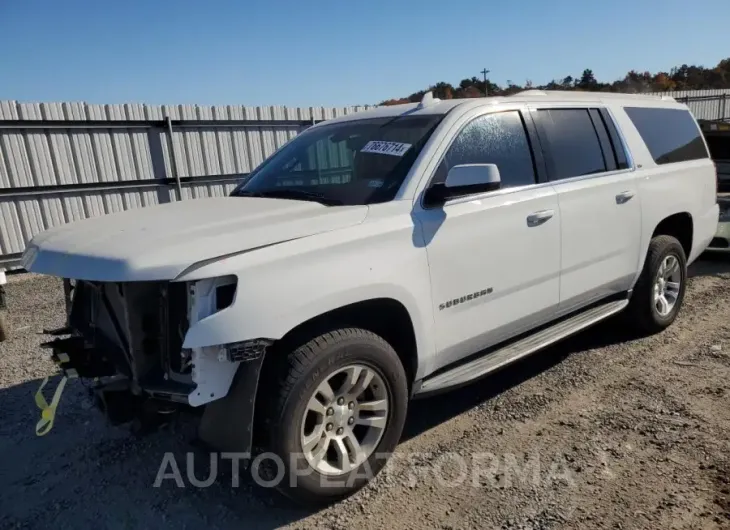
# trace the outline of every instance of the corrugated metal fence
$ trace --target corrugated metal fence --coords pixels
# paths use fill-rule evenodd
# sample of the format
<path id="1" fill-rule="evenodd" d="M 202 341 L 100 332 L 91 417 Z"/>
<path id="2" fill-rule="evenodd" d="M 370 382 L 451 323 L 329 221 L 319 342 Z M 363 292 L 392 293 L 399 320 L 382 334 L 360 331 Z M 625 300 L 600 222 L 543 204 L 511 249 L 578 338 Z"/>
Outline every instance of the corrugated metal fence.
<path id="1" fill-rule="evenodd" d="M 51 103 L 31 104 L 0 100 L 0 269 L 17 261 L 28 240 L 38 232 L 59 224 L 113 212 L 183 199 L 227 195 L 238 181 L 288 140 L 315 122 L 362 110 L 368 107 L 324 108 L 249 107 L 237 106 L 151 106 L 139 104 L 113 105 L 94 105 L 82 103 Z M 687 103 L 699 119 L 730 119 L 730 89 L 664 93 Z"/>
<path id="2" fill-rule="evenodd" d="M 183 199 L 224 195 L 230 192 L 237 182 L 288 140 L 315 122 L 358 111 L 368 107 L 324 108 L 250 107 L 230 106 L 204 107 L 200 106 L 94 105 L 79 103 L 28 104 L 4 101 L 0 103 L 0 268 L 17 260 L 27 241 L 35 234 L 55 225 L 113 212 Z"/>
<path id="3" fill-rule="evenodd" d="M 673 97 L 678 101 L 687 104 L 697 119 L 713 120 L 730 119 L 730 89 L 712 89 L 710 90 L 698 90 L 682 91 L 660 92 L 649 93 L 648 95 L 663 95 Z"/>

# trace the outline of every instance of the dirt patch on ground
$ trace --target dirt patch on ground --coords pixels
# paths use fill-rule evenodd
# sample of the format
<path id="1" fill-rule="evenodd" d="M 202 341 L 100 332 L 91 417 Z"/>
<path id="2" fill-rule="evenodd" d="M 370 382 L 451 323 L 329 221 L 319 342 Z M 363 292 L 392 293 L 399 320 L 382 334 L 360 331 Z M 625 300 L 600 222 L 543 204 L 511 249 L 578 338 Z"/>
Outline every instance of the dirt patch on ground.
<path id="1" fill-rule="evenodd" d="M 62 403 L 55 430 L 41 439 L 32 432 L 38 416 L 31 398 L 42 377 L 54 371 L 39 345 L 41 328 L 60 325 L 63 308 L 59 283 L 52 279 L 24 275 L 13 277 L 9 287 L 10 321 L 16 333 L 0 349 L 0 528 L 201 528 L 343 528 L 666 529 L 728 529 L 730 522 L 730 260 L 715 259 L 694 264 L 682 315 L 668 331 L 649 338 L 633 339 L 610 321 L 472 386 L 412 404 L 404 437 L 395 460 L 371 485 L 347 501 L 317 512 L 303 510 L 245 478 L 233 489 L 231 473 L 221 472 L 211 487 L 199 488 L 169 480 L 153 488 L 164 454 L 170 450 L 183 467 L 193 433 L 190 423 L 177 424 L 140 440 L 123 428 L 110 428 L 92 407 L 81 383 L 71 383 Z M 211 465 L 195 458 L 197 478 L 205 478 Z"/>

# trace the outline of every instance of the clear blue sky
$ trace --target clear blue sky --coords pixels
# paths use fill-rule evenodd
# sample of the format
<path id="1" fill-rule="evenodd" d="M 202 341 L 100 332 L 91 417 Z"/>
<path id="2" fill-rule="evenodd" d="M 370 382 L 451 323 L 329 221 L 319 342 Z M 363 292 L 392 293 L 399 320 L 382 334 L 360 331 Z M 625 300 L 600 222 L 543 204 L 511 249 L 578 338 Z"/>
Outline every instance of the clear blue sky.
<path id="1" fill-rule="evenodd" d="M 176 0 L 0 0 L 0 98 L 24 101 L 85 101 L 95 103 L 131 102 L 310 106 L 376 103 L 386 98 L 404 96 L 440 80 L 457 83 L 487 67 L 496 83 L 533 81 L 535 85 L 591 68 L 599 80 L 615 80 L 631 69 L 657 71 L 684 63 L 711 66 L 730 54 L 728 39 L 730 0 L 459 0 L 452 1 L 372 0 L 361 2 L 349 0 Z"/>

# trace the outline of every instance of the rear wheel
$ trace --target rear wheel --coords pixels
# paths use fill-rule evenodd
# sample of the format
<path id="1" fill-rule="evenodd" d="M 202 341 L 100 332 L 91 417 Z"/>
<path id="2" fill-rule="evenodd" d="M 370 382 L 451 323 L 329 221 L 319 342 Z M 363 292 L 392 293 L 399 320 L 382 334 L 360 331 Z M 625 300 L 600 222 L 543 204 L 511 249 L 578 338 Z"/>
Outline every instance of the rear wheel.
<path id="1" fill-rule="evenodd" d="M 675 319 L 681 307 L 683 301 L 687 276 L 686 256 L 683 247 L 676 238 L 666 235 L 656 236 L 651 240 L 643 271 L 635 287 L 629 308 L 628 316 L 632 325 L 641 333 L 650 334 L 658 332 L 669 326 Z"/>
<path id="2" fill-rule="evenodd" d="M 279 457 L 278 463 L 285 471 L 276 485 L 282 492 L 296 500 L 308 503 L 330 502 L 348 496 L 362 487 L 379 472 L 398 443 L 405 419 L 408 395 L 405 371 L 395 351 L 384 339 L 366 330 L 350 328 L 326 333 L 297 348 L 289 354 L 287 363 L 281 369 L 278 395 L 268 415 L 268 449 Z"/>

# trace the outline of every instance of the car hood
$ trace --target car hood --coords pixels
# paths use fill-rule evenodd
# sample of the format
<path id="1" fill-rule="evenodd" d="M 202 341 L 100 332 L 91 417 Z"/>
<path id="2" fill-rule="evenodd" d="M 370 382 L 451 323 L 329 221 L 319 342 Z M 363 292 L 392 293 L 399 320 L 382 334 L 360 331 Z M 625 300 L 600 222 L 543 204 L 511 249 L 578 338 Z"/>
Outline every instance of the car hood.
<path id="1" fill-rule="evenodd" d="M 130 281 L 171 280 L 195 263 L 359 224 L 367 214 L 367 206 L 345 206 L 329 207 L 318 203 L 279 199 L 236 197 L 225 197 L 184 201 L 126 211 L 58 226 L 37 235 L 30 242 L 23 255 L 22 264 L 28 271 L 68 278 L 102 281 Z"/>

